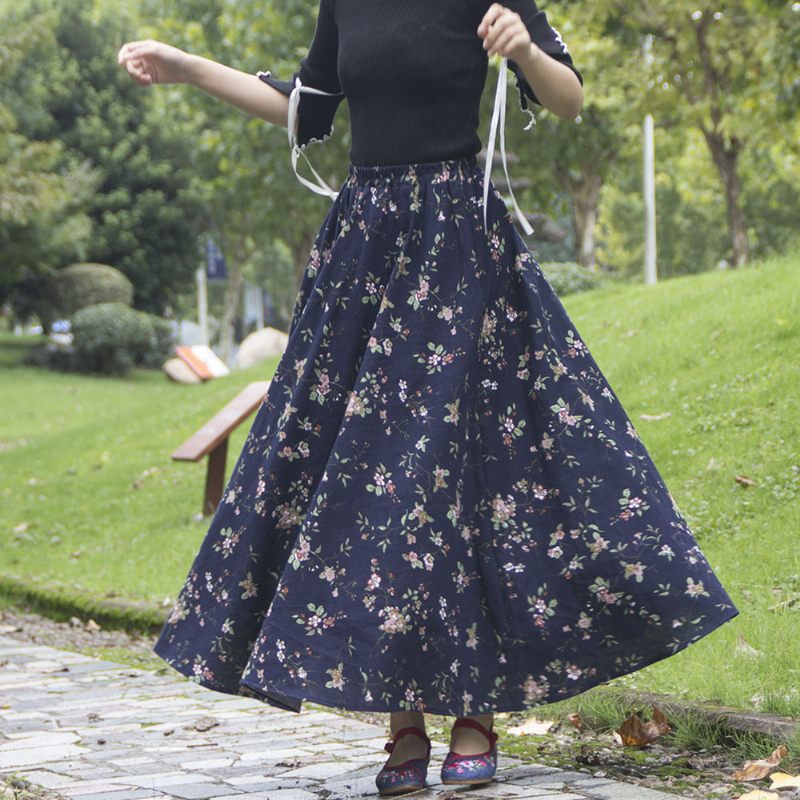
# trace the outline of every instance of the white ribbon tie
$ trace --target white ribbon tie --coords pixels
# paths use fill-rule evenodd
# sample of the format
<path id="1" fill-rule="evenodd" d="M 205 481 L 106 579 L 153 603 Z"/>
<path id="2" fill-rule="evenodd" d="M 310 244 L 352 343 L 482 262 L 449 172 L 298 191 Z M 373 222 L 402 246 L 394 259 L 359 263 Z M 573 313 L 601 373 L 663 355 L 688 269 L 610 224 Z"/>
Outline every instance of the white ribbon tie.
<path id="1" fill-rule="evenodd" d="M 341 93 L 332 93 L 303 85 L 298 75 L 295 80 L 295 85 L 289 96 L 288 119 L 287 130 L 291 153 L 292 168 L 298 180 L 318 194 L 327 195 L 334 201 L 339 193 L 328 185 L 316 171 L 303 150 L 297 142 L 297 128 L 299 120 L 298 113 L 301 91 L 310 94 L 333 96 L 337 96 Z M 317 183 L 310 181 L 299 174 L 297 168 L 297 161 L 300 154 L 304 157 L 316 179 Z"/>
<path id="2" fill-rule="evenodd" d="M 507 162 L 505 144 L 505 116 L 507 100 L 508 70 L 507 57 L 503 57 L 500 64 L 485 162 L 483 204 L 484 231 L 488 229 L 488 200 L 491 170 L 497 132 L 499 127 L 501 158 L 510 196 L 515 213 L 522 228 L 527 235 L 533 234 L 534 229 L 523 214 L 516 200 L 511 185 Z M 298 76 L 289 97 L 287 128 L 291 154 L 292 168 L 298 180 L 316 193 L 328 196 L 334 201 L 339 193 L 327 184 L 314 168 L 302 148 L 297 142 L 298 112 L 301 92 L 332 97 L 341 94 L 328 92 L 304 85 Z M 298 157 L 302 154 L 318 182 L 310 181 L 299 174 L 297 168 Z M 535 118 L 531 113 L 531 122 L 526 126 L 526 130 L 535 122 Z"/>
<path id="3" fill-rule="evenodd" d="M 493 113 L 490 128 L 484 172 L 484 192 L 483 196 L 484 212 L 484 229 L 487 230 L 488 197 L 489 193 L 490 176 L 497 130 L 499 125 L 500 133 L 500 143 L 501 157 L 509 191 L 512 201 L 513 207 L 520 224 L 527 235 L 533 233 L 534 229 L 525 217 L 518 205 L 512 189 L 507 165 L 504 134 L 508 76 L 507 57 L 503 57 L 500 66 L 494 103 Z M 534 117 L 526 129 L 534 122 Z"/>

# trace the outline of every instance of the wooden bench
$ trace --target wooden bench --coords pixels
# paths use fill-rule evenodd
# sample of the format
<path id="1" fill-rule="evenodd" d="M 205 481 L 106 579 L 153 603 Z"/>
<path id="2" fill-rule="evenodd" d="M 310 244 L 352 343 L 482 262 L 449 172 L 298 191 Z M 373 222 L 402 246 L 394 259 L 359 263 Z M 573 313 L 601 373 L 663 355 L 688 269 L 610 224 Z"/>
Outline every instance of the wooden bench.
<path id="1" fill-rule="evenodd" d="M 227 447 L 229 436 L 234 429 L 260 406 L 271 381 L 258 381 L 251 383 L 186 441 L 171 454 L 173 460 L 198 462 L 208 454 L 208 460 L 205 491 L 202 514 L 208 516 L 213 514 L 221 499 L 225 484 Z"/>

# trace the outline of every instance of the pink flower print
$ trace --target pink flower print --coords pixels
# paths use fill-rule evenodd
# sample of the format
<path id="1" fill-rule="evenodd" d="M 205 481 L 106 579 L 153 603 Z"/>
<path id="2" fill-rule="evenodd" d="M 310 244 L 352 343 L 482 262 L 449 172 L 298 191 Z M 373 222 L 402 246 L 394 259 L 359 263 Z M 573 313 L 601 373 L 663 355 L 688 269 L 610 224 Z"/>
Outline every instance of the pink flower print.
<path id="1" fill-rule="evenodd" d="M 277 517 L 277 527 L 281 529 L 289 529 L 301 521 L 301 515 L 299 509 L 290 503 L 286 503 L 276 508 L 273 513 L 273 517 Z"/>
<path id="2" fill-rule="evenodd" d="M 492 521 L 495 527 L 506 525 L 508 521 L 512 519 L 516 510 L 516 504 L 512 497 L 508 496 L 504 499 L 498 494 L 492 501 L 492 506 L 493 512 L 492 517 Z"/>
<path id="3" fill-rule="evenodd" d="M 645 568 L 645 566 L 639 562 L 634 563 L 622 562 L 624 569 L 624 574 L 626 578 L 635 578 L 636 581 L 641 583 L 643 579 Z"/>
<path id="4" fill-rule="evenodd" d="M 530 674 L 526 679 L 524 685 L 524 690 L 526 702 L 530 703 L 541 697 L 545 696 L 549 690 L 547 681 L 542 678 L 540 683 Z"/>
<path id="5" fill-rule="evenodd" d="M 702 581 L 695 581 L 690 575 L 687 579 L 687 588 L 685 593 L 691 596 L 709 596 L 709 594 L 706 590 Z"/>
<path id="6" fill-rule="evenodd" d="M 294 550 L 292 554 L 293 561 L 300 562 L 307 560 L 310 554 L 310 542 L 306 537 L 301 534 L 299 537 L 299 545 Z"/>
<path id="7" fill-rule="evenodd" d="M 566 673 L 568 678 L 572 680 L 576 680 L 580 678 L 582 674 L 582 670 L 576 665 L 570 664 L 567 669 Z"/>
<path id="8" fill-rule="evenodd" d="M 387 607 L 379 611 L 379 616 L 384 617 L 384 622 L 379 625 L 380 629 L 391 635 L 399 633 L 405 633 L 409 627 L 409 621 L 403 613 L 398 607 Z"/>
<path id="9" fill-rule="evenodd" d="M 607 587 L 603 586 L 598 590 L 597 595 L 600 600 L 608 605 L 612 605 L 616 604 L 620 596 L 616 593 L 609 592 Z"/>
<path id="10" fill-rule="evenodd" d="M 325 683 L 327 688 L 343 689 L 345 681 L 343 674 L 343 663 L 340 662 L 337 667 L 329 668 L 326 672 L 331 676 L 331 680 Z"/>

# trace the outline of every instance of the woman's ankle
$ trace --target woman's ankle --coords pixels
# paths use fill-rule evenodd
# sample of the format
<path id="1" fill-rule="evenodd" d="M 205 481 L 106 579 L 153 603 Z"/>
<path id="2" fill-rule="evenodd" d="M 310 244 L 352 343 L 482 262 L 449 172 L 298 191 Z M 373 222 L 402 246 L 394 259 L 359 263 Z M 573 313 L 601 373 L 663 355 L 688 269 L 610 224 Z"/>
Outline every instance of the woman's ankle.
<path id="1" fill-rule="evenodd" d="M 392 736 L 404 727 L 418 727 L 424 731 L 425 729 L 425 721 L 423 712 L 413 711 L 400 711 L 398 712 L 391 712 L 389 725 Z"/>
<path id="2" fill-rule="evenodd" d="M 492 743 L 482 731 L 470 726 L 453 726 L 450 735 L 450 746 L 451 750 L 467 755 L 473 755 L 485 752 L 491 748 Z M 458 718 L 459 719 L 467 719 L 476 721 L 488 731 L 493 731 L 493 713 Z"/>

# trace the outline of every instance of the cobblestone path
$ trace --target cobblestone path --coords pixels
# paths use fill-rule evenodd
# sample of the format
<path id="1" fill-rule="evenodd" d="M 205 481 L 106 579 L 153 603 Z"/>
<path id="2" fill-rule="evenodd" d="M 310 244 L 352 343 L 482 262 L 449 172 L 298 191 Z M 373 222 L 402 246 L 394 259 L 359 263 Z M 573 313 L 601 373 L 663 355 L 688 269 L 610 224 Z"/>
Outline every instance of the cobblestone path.
<path id="1" fill-rule="evenodd" d="M 255 700 L 208 691 L 179 676 L 170 676 L 0 636 L 0 776 L 24 778 L 70 800 L 207 800 L 342 800 L 377 796 L 374 776 L 384 760 L 387 729 L 326 710 L 306 709 L 300 714 L 278 710 Z M 496 782 L 475 788 L 445 787 L 438 780 L 438 770 L 448 744 L 434 740 L 427 790 L 403 796 L 419 800 L 487 800 L 493 798 L 552 800 L 670 800 L 674 795 L 583 773 L 522 762 L 500 753 Z"/>

